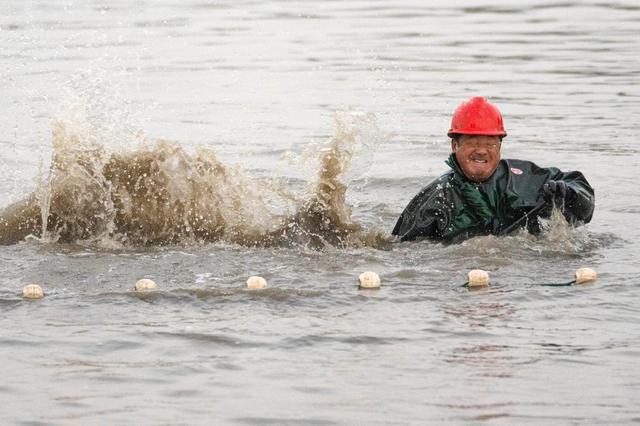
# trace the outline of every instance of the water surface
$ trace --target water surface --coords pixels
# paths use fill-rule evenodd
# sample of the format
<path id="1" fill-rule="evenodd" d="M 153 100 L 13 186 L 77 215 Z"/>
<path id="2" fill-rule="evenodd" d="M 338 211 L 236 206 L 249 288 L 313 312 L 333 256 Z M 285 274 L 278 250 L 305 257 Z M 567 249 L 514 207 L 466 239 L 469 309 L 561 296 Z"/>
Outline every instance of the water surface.
<path id="1" fill-rule="evenodd" d="M 77 224 L 98 224 L 97 230 L 71 241 L 32 238 L 0 248 L 0 401 L 0 416 L 6 424 L 289 424 L 560 423 L 616 424 L 640 421 L 638 271 L 640 197 L 635 189 L 638 161 L 640 9 L 634 2 L 464 2 L 404 1 L 244 2 L 4 2 L 0 8 L 2 102 L 0 106 L 0 206 L 7 206 L 33 194 L 41 203 L 55 153 L 64 152 L 78 174 L 119 154 L 131 158 L 154 149 L 157 139 L 166 139 L 188 160 L 166 163 L 179 172 L 205 149 L 232 178 L 219 188 L 235 191 L 237 203 L 219 204 L 225 224 L 233 223 L 241 238 L 187 238 L 189 231 L 158 243 L 112 238 L 110 208 L 65 210 Z M 597 204 L 592 224 L 570 231 L 555 223 L 543 237 L 478 238 L 453 247 L 430 243 L 372 244 L 368 237 L 388 233 L 407 202 L 423 186 L 445 171 L 449 144 L 445 136 L 451 113 L 464 98 L 484 94 L 501 107 L 508 133 L 502 155 L 584 173 L 595 189 Z M 293 238 L 282 244 L 254 244 L 243 237 L 269 231 L 311 199 L 341 192 L 318 183 L 324 155 L 336 140 L 344 157 L 330 184 L 342 183 L 344 200 L 331 198 L 345 225 L 365 239 L 318 248 L 313 239 Z M 106 190 L 105 181 L 85 178 L 83 186 L 67 179 L 59 206 L 85 206 L 80 197 Z M 583 265 L 599 272 L 597 284 L 550 288 L 539 284 L 565 282 Z M 486 268 L 492 275 L 492 287 L 479 292 L 462 288 L 467 270 Z M 359 272 L 378 271 L 384 283 L 379 291 L 358 291 L 355 285 Z M 40 301 L 22 301 L 19 290 L 27 282 L 43 283 L 47 296 Z M 144 296 L 131 293 L 132 284 L 142 276 L 157 280 L 159 291 Z M 243 290 L 248 275 L 264 275 L 271 288 L 260 293 Z M 162 183 L 177 194 L 191 178 L 176 174 Z M 147 217 L 175 227 L 177 216 L 166 212 Z M 62 122 L 68 131 L 56 146 L 55 131 Z"/>

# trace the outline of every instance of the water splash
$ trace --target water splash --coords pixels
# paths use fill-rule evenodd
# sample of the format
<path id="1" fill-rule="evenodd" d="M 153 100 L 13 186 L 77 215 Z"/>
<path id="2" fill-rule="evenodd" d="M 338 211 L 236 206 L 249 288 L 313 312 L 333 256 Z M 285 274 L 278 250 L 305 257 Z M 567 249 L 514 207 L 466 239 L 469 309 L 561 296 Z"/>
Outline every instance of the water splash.
<path id="1" fill-rule="evenodd" d="M 85 243 L 112 246 L 183 244 L 217 241 L 224 241 L 245 245 L 285 246 L 298 245 L 316 248 L 366 246 L 382 247 L 389 242 L 389 237 L 381 231 L 368 230 L 351 219 L 351 210 L 346 201 L 347 184 L 343 181 L 355 149 L 361 141 L 361 129 L 375 129 L 375 117 L 369 116 L 349 120 L 336 116 L 336 133 L 320 151 L 320 166 L 311 192 L 297 196 L 282 184 L 272 180 L 254 178 L 238 167 L 227 166 L 218 160 L 212 150 L 200 147 L 192 155 L 177 144 L 162 140 L 151 144 L 138 134 L 137 149 L 112 149 L 100 127 L 76 109 L 54 122 L 52 134 L 53 153 L 49 173 L 35 192 L 20 202 L 6 208 L 0 216 L 0 243 L 13 243 L 31 234 L 40 235 L 62 242 Z"/>
<path id="2" fill-rule="evenodd" d="M 513 258 L 529 258 L 533 256 L 540 256 L 554 258 L 565 258 L 584 257 L 586 253 L 599 247 L 610 245 L 612 236 L 603 234 L 596 236 L 583 227 L 574 227 L 569 224 L 560 210 L 554 208 L 549 219 L 536 218 L 539 222 L 541 231 L 538 235 L 530 234 L 525 228 L 504 237 L 491 236 L 480 236 L 467 240 L 456 246 L 445 247 L 445 252 L 450 255 L 454 254 L 462 259 L 466 258 L 485 259 L 490 266 L 501 267 L 511 264 Z"/>

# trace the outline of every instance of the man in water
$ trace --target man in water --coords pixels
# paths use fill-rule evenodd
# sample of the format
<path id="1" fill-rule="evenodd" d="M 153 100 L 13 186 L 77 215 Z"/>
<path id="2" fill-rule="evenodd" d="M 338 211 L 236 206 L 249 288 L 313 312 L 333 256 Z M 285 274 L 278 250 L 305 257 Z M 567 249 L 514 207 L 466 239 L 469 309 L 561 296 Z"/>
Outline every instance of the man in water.
<path id="1" fill-rule="evenodd" d="M 573 226 L 591 221 L 594 208 L 594 191 L 581 172 L 575 171 L 565 173 L 555 168 L 542 168 L 531 162 L 519 160 L 501 159 L 500 153 L 502 140 L 506 135 L 501 114 L 497 107 L 481 97 L 474 97 L 460 105 L 454 113 L 449 134 L 452 152 L 446 162 L 451 169 L 424 188 L 410 201 L 391 232 L 403 241 L 423 238 L 446 242 L 458 242 L 478 235 L 503 235 L 525 226 L 531 233 L 538 233 L 540 229 L 537 217 L 548 218 L 554 206 L 560 210 L 568 222 Z"/>

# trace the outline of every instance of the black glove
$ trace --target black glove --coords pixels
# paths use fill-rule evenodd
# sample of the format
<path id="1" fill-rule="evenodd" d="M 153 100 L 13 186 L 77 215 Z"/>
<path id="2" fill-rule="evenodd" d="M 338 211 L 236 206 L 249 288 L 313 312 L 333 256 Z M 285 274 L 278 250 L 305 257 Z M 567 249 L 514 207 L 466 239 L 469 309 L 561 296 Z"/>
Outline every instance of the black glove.
<path id="1" fill-rule="evenodd" d="M 563 181 L 557 181 L 551 180 L 544 184 L 540 192 L 538 199 L 542 199 L 549 204 L 554 203 L 558 207 L 562 208 L 565 204 L 573 199 L 575 194 L 571 188 Z"/>
<path id="2" fill-rule="evenodd" d="M 484 221 L 484 231 L 486 235 L 499 235 L 501 230 L 501 226 L 500 221 L 496 218 L 492 218 Z"/>

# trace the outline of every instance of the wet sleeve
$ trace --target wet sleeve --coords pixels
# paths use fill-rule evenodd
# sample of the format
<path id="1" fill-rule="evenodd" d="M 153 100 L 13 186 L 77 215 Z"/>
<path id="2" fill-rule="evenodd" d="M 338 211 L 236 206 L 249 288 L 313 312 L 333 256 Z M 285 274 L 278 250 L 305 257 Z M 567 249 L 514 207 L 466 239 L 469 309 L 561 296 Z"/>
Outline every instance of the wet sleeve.
<path id="1" fill-rule="evenodd" d="M 403 212 L 397 222 L 391 234 L 399 236 L 401 241 L 412 241 L 420 237 L 424 237 L 432 239 L 438 239 L 438 220 L 442 213 L 436 201 L 438 194 L 438 189 L 432 184 L 425 188 L 412 199 Z"/>
<path id="2" fill-rule="evenodd" d="M 582 173 L 578 171 L 562 172 L 557 169 L 550 168 L 551 173 L 549 179 L 550 180 L 562 181 L 566 183 L 572 193 L 566 198 L 565 205 L 564 215 L 570 223 L 574 223 L 578 221 L 589 223 L 592 217 L 595 205 L 595 198 L 594 191 Z"/>

